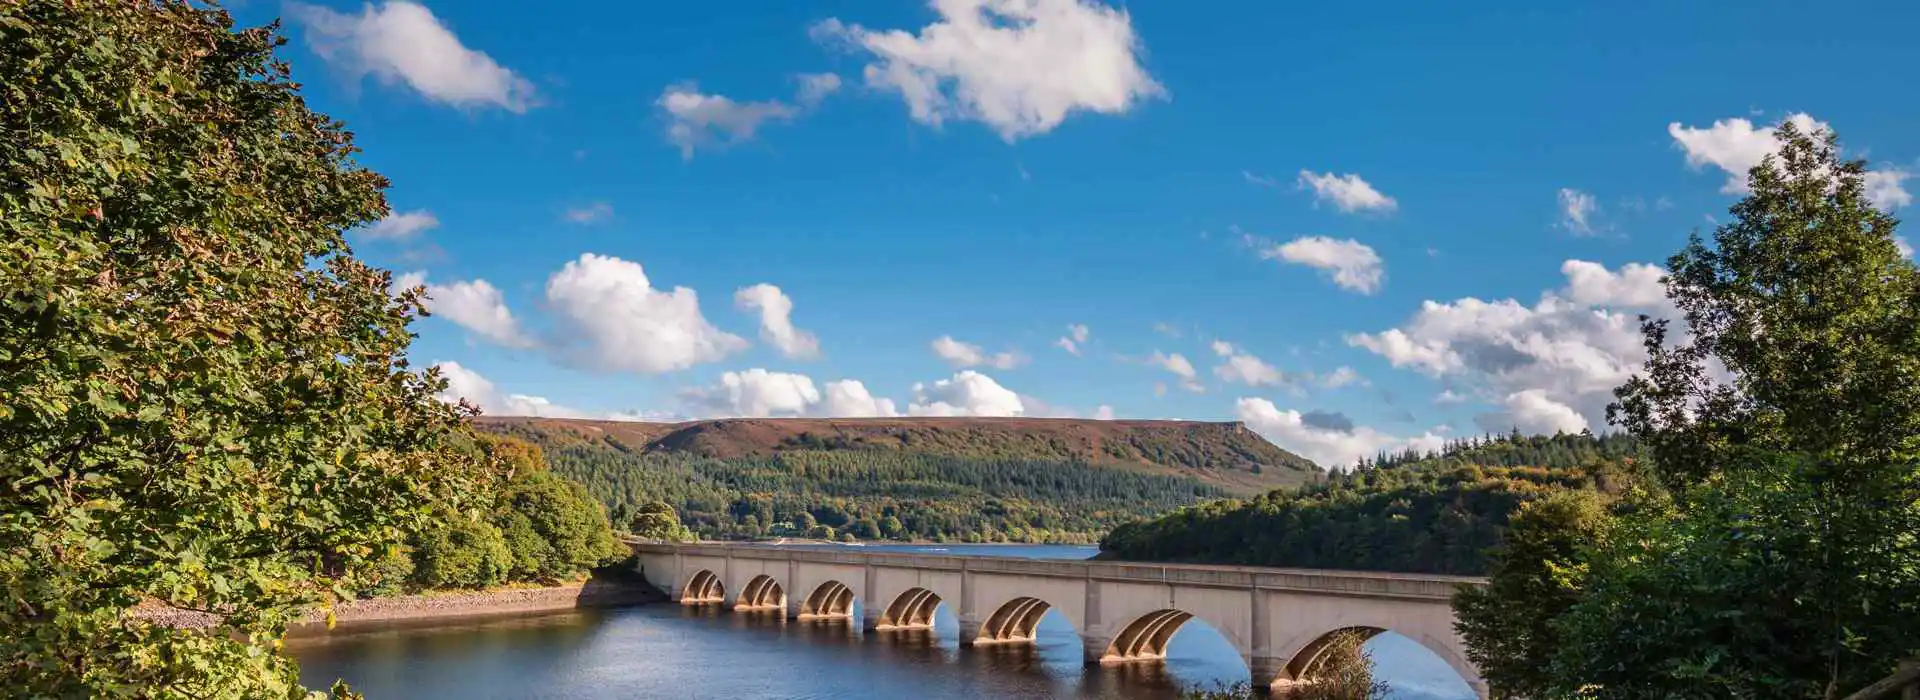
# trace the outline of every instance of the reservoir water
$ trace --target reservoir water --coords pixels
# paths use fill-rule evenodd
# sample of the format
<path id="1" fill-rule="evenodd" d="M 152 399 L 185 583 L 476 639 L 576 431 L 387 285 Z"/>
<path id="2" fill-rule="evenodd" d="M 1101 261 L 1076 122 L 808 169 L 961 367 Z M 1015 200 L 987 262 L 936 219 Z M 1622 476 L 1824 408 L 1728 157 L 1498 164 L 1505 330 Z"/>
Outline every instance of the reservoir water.
<path id="1" fill-rule="evenodd" d="M 932 631 L 863 633 L 845 623 L 789 621 L 776 614 L 733 613 L 715 608 L 660 604 L 612 610 L 580 611 L 449 624 L 351 631 L 290 639 L 288 645 L 309 687 L 324 687 L 341 678 L 371 699 L 452 700 L 671 698 L 675 699 L 978 698 L 1099 698 L 1153 700 L 1178 697 L 1182 690 L 1247 681 L 1248 670 L 1228 641 L 1198 620 L 1189 621 L 1172 639 L 1165 664 L 1085 667 L 1078 635 L 1056 612 L 1040 623 L 1037 644 L 959 648 L 957 621 L 943 605 Z M 1469 700 L 1474 694 L 1444 662 L 1411 640 L 1388 633 L 1368 643 L 1378 678 L 1388 683 L 1394 700 Z M 1045 545 L 871 545 L 880 549 L 962 555 L 1087 558 L 1095 548 Z"/>

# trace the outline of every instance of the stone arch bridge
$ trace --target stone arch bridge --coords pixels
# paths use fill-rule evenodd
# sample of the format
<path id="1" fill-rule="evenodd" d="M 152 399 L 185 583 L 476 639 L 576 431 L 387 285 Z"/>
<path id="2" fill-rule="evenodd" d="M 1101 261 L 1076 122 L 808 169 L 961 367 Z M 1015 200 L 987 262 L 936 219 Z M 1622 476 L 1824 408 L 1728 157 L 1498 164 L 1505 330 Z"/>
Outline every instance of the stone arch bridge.
<path id="1" fill-rule="evenodd" d="M 1168 640 L 1188 620 L 1201 619 L 1232 643 L 1249 667 L 1254 685 L 1271 688 L 1310 678 L 1324 642 L 1338 632 L 1378 633 L 1391 630 L 1420 643 L 1452 667 L 1484 699 L 1488 691 L 1455 629 L 1450 597 L 1458 587 L 1483 583 L 1481 579 L 1433 575 L 1171 564 L 932 555 L 864 550 L 859 547 L 789 547 L 731 544 L 632 543 L 643 577 L 684 604 L 722 604 L 741 611 L 776 611 L 797 619 L 852 619 L 855 601 L 861 601 L 861 626 L 867 630 L 928 628 L 939 605 L 945 603 L 959 620 L 962 646 L 1032 642 L 1040 617 L 1058 610 L 1081 635 L 1088 664 L 1150 663 L 1164 658 Z"/>

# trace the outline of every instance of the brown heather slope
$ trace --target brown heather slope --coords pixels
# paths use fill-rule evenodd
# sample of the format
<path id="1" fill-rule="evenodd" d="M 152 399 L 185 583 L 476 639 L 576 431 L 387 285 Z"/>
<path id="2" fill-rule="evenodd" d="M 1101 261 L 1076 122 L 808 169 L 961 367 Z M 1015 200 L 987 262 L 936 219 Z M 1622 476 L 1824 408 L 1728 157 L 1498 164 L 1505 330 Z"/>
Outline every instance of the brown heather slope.
<path id="1" fill-rule="evenodd" d="M 720 458 L 763 456 L 798 449 L 896 451 L 980 458 L 1049 460 L 1129 467 L 1152 472 L 1186 474 L 1239 491 L 1254 491 L 1300 483 L 1319 471 L 1309 460 L 1276 447 L 1237 422 L 1007 418 L 724 419 L 675 423 L 657 423 L 512 417 L 482 417 L 475 420 L 481 427 L 532 435 L 543 444 L 603 443 L 626 452 L 681 453 Z"/>

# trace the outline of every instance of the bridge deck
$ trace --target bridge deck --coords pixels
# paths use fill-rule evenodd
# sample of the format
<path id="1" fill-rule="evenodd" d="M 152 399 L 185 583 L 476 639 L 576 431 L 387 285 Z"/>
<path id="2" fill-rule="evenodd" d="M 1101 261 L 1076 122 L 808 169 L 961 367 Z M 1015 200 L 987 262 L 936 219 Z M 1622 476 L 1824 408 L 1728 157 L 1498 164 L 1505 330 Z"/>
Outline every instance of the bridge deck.
<path id="1" fill-rule="evenodd" d="M 868 550 L 855 546 L 810 546 L 715 543 L 678 544 L 629 541 L 629 545 L 638 553 L 807 562 L 825 564 L 868 565 L 926 570 L 955 571 L 1130 582 L 1151 582 L 1213 588 L 1311 591 L 1319 594 L 1439 600 L 1449 598 L 1461 586 L 1484 585 L 1484 578 L 1425 574 L 1147 562 L 943 555 Z"/>

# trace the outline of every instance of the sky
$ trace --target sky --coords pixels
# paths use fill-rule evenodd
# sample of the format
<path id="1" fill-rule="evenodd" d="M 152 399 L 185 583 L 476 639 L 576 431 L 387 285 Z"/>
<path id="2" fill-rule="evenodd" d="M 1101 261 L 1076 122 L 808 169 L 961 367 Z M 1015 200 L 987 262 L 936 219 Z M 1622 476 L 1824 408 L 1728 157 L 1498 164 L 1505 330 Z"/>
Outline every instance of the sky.
<path id="1" fill-rule="evenodd" d="M 1920 94 L 1905 88 L 1920 60 L 1920 4 L 1839 2 L 1811 11 L 1803 2 L 1321 3 L 1047 0 L 596 2 L 249 2 L 231 8 L 243 25 L 283 19 L 284 54 L 311 105 L 347 123 L 369 167 L 391 178 L 392 216 L 348 234 L 356 254 L 395 272 L 395 289 L 424 284 L 433 316 L 415 323 L 414 362 L 439 366 L 450 391 L 492 414 L 663 420 L 733 416 L 1009 415 L 1242 421 L 1277 444 L 1328 466 L 1486 432 L 1604 431 L 1611 392 L 1643 362 L 1638 315 L 1669 315 L 1660 266 L 1693 233 L 1709 234 L 1745 188 L 1745 171 L 1776 147 L 1781 122 L 1835 129 L 1848 156 L 1867 159 L 1874 204 L 1903 214 L 1920 182 Z"/>

